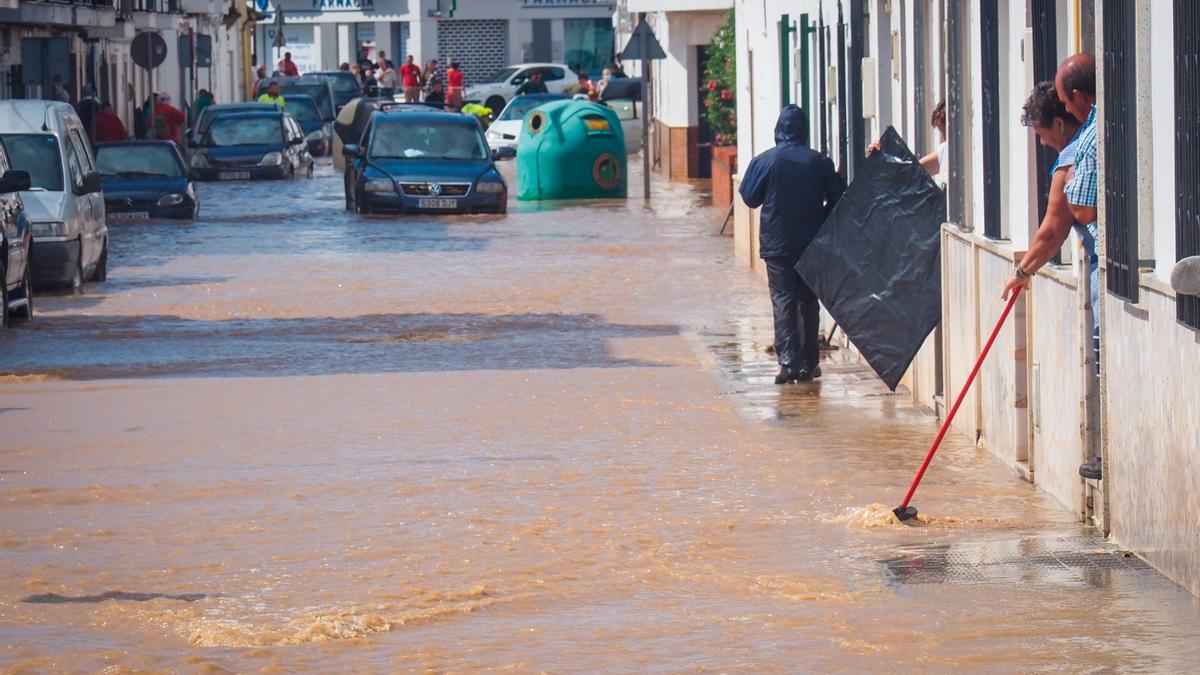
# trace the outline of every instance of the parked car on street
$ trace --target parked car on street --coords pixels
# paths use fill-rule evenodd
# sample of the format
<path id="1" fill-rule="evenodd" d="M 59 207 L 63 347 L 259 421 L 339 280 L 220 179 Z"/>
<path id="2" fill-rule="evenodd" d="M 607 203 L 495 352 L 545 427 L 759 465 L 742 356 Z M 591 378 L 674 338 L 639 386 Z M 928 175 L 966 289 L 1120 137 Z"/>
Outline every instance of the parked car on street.
<path id="1" fill-rule="evenodd" d="M 197 120 L 194 128 L 188 130 L 186 134 L 189 150 L 198 146 L 205 133 L 217 117 L 223 114 L 240 112 L 271 111 L 277 110 L 276 105 L 269 103 L 245 102 L 210 105 L 203 110 Z"/>
<path id="2" fill-rule="evenodd" d="M 334 165 L 337 170 L 344 172 L 347 164 L 341 148 L 347 143 L 358 144 L 373 112 L 380 111 L 398 110 L 420 112 L 436 112 L 444 110 L 441 106 L 422 103 L 404 103 L 395 101 L 393 97 L 360 97 L 347 104 L 339 113 L 333 125 L 334 132 L 333 149 Z"/>
<path id="3" fill-rule="evenodd" d="M 0 283 L 0 328 L 8 328 L 12 313 L 27 320 L 33 317 L 33 286 L 30 259 L 32 244 L 31 224 L 24 208 L 20 193 L 31 186 L 31 176 L 25 171 L 11 169 L 2 145 L 0 145 Z"/>
<path id="4" fill-rule="evenodd" d="M 107 273 L 108 239 L 101 176 L 97 171 L 90 143 L 79 118 L 70 104 L 54 101 L 30 100 L 0 101 L 0 140 L 4 145 L 12 168 L 28 171 L 32 186 L 21 193 L 22 202 L 32 224 L 33 243 L 31 253 L 34 286 L 66 285 L 78 290 L 87 280 L 105 281 Z"/>
<path id="5" fill-rule="evenodd" d="M 472 101 L 479 102 L 493 111 L 500 111 L 516 94 L 516 90 L 536 71 L 541 71 L 548 93 L 565 93 L 566 88 L 577 81 L 577 74 L 567 65 L 559 63 L 529 63 L 510 66 L 501 70 L 485 82 L 470 84 L 465 88 L 464 101 Z"/>
<path id="6" fill-rule="evenodd" d="M 312 98 L 320 112 L 322 121 L 332 123 L 336 116 L 335 96 L 333 86 L 327 78 L 313 75 L 305 75 L 300 77 L 292 78 L 283 77 L 267 78 L 260 82 L 253 97 L 256 99 L 267 90 L 271 82 L 279 82 L 281 95 L 306 95 Z"/>
<path id="7" fill-rule="evenodd" d="M 323 121 L 313 99 L 309 95 L 284 95 L 287 106 L 287 113 L 295 118 L 305 135 L 305 139 L 310 153 L 315 157 L 328 155 L 332 149 L 332 123 Z"/>
<path id="8" fill-rule="evenodd" d="M 520 137 L 521 127 L 526 114 L 530 111 L 546 103 L 566 98 L 563 94 L 531 94 L 514 97 L 504 108 L 488 128 L 485 136 L 489 145 L 493 150 L 503 147 L 516 148 Z"/>
<path id="9" fill-rule="evenodd" d="M 191 176 L 201 180 L 235 180 L 277 178 L 293 178 L 299 175 L 312 176 L 313 160 L 298 124 L 290 114 L 275 111 L 268 112 L 235 113 L 220 116 L 214 121 L 190 160 Z"/>
<path id="10" fill-rule="evenodd" d="M 103 183 L 106 212 L 109 220 L 120 220 L 158 218 L 191 219 L 196 217 L 199 205 L 194 184 L 176 145 L 169 141 L 127 141 L 97 144 L 96 159 Z"/>
<path id="11" fill-rule="evenodd" d="M 353 99 L 362 96 L 362 89 L 352 73 L 346 71 L 337 70 L 333 71 L 320 71 L 309 74 L 325 78 L 329 81 L 333 89 L 335 100 L 335 106 L 338 111 Z"/>
<path id="12" fill-rule="evenodd" d="M 510 159 L 516 155 L 511 148 L 502 148 L 494 154 L 489 150 L 478 122 L 470 116 L 455 113 L 394 110 L 373 113 L 362 137 L 362 144 L 348 144 L 343 148 L 347 158 L 346 208 L 366 214 L 380 211 L 450 213 L 505 213 L 507 209 L 507 186 L 494 164 L 495 159 Z"/>

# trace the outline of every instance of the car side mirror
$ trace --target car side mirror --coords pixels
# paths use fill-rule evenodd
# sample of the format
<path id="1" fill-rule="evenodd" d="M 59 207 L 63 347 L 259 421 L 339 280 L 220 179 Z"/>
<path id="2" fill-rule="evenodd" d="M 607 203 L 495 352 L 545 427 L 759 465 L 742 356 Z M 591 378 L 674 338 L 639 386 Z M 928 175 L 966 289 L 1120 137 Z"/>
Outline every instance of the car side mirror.
<path id="1" fill-rule="evenodd" d="M 78 194 L 83 195 L 101 193 L 103 190 L 101 175 L 97 172 L 90 172 L 84 175 L 81 188 Z"/>
<path id="2" fill-rule="evenodd" d="M 359 155 L 360 146 L 356 144 L 344 144 L 342 151 L 343 157 L 352 159 L 355 158 Z"/>
<path id="3" fill-rule="evenodd" d="M 293 137 L 289 142 L 290 145 L 300 145 L 305 142 L 303 137 Z"/>
<path id="4" fill-rule="evenodd" d="M 28 190 L 31 188 L 31 173 L 21 170 L 7 170 L 0 179 L 0 193 L 10 193 Z"/>
<path id="5" fill-rule="evenodd" d="M 493 158 L 498 161 L 511 160 L 516 157 L 516 150 L 511 147 L 501 147 L 493 150 Z"/>

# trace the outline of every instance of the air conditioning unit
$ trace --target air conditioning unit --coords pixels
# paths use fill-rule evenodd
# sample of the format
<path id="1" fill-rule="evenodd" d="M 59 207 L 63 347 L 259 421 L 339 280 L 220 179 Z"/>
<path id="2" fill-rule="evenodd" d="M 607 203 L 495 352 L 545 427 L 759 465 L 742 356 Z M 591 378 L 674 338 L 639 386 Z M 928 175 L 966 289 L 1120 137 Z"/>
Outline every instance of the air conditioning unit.
<path id="1" fill-rule="evenodd" d="M 862 115 L 864 119 L 873 119 L 877 117 L 878 111 L 878 63 L 877 59 L 869 57 L 862 59 L 862 74 L 861 89 Z"/>
<path id="2" fill-rule="evenodd" d="M 804 78 L 802 52 L 798 49 L 792 50 L 792 65 L 791 70 L 793 82 L 798 83 L 802 82 Z"/>
<path id="3" fill-rule="evenodd" d="M 826 98 L 829 104 L 834 105 L 838 105 L 838 93 L 839 89 L 838 82 L 838 73 L 836 65 L 831 64 L 827 66 L 826 87 Z"/>

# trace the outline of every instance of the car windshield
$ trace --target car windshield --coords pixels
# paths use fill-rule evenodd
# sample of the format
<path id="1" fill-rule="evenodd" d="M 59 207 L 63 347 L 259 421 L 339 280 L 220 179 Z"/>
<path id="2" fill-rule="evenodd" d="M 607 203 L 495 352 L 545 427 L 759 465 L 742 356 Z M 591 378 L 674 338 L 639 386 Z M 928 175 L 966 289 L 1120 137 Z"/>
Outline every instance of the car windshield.
<path id="1" fill-rule="evenodd" d="M 467 159 L 474 160 L 485 159 L 489 156 L 486 145 L 475 124 L 431 120 L 413 121 L 380 121 L 376 126 L 370 146 L 370 155 L 374 158 L 407 159 Z"/>
<path id="2" fill-rule="evenodd" d="M 288 83 L 281 86 L 281 93 L 285 94 L 306 95 L 312 98 L 316 105 L 318 110 L 322 111 L 322 118 L 333 118 L 334 104 L 330 97 L 328 85 L 323 80 L 319 83 L 310 83 L 304 84 Z"/>
<path id="3" fill-rule="evenodd" d="M 501 70 L 484 82 L 490 83 L 505 82 L 520 69 L 516 67 L 509 67 Z"/>
<path id="4" fill-rule="evenodd" d="M 358 93 L 360 88 L 356 80 L 352 74 L 340 71 L 336 73 L 326 73 L 322 76 L 328 78 L 335 92 L 342 93 Z"/>
<path id="5" fill-rule="evenodd" d="M 274 106 L 267 107 L 268 104 L 256 104 L 236 105 L 223 106 L 219 108 L 208 107 L 202 112 L 200 120 L 197 126 L 197 130 L 202 134 L 207 131 L 215 119 L 222 115 L 233 113 L 259 111 L 268 111 L 276 109 Z"/>
<path id="6" fill-rule="evenodd" d="M 101 146 L 96 150 L 97 167 L 103 177 L 167 177 L 176 178 L 184 174 L 172 146 L 156 145 L 135 145 Z"/>
<path id="7" fill-rule="evenodd" d="M 287 112 L 295 117 L 297 121 L 302 123 L 313 122 L 321 122 L 322 118 L 313 99 L 307 96 L 285 96 L 286 108 Z"/>
<path id="8" fill-rule="evenodd" d="M 281 146 L 283 136 L 280 117 L 233 118 L 223 116 L 216 119 L 206 135 L 204 145 L 218 147 L 257 145 Z"/>
<path id="9" fill-rule="evenodd" d="M 34 190 L 60 191 L 64 189 L 63 173 L 57 137 L 47 134 L 4 134 L 0 136 L 7 151 L 11 168 L 29 172 L 31 176 L 31 185 Z"/>
<path id="10" fill-rule="evenodd" d="M 537 107 L 558 99 L 563 97 L 544 97 L 523 96 L 513 99 L 500 115 L 497 121 L 514 120 L 522 120 L 527 113 Z"/>
<path id="11" fill-rule="evenodd" d="M 615 112 L 619 120 L 624 121 L 631 120 L 636 118 L 636 110 L 634 101 L 623 99 L 607 100 L 604 103 Z"/>

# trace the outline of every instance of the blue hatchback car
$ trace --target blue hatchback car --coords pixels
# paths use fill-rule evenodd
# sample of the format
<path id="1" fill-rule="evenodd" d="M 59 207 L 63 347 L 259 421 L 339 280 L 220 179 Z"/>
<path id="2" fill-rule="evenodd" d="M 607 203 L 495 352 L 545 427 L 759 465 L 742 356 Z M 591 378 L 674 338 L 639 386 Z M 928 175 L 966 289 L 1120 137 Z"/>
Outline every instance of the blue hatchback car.
<path id="1" fill-rule="evenodd" d="M 199 207 L 195 186 L 189 175 L 175 143 L 168 141 L 129 141 L 125 142 L 100 143 L 96 147 L 96 159 L 97 169 L 101 175 L 107 217 L 111 220 L 156 218 L 191 219 L 196 217 Z"/>
<path id="2" fill-rule="evenodd" d="M 347 159 L 346 208 L 363 214 L 381 211 L 409 213 L 505 213 L 507 209 L 507 186 L 494 164 L 496 159 L 510 159 L 516 154 L 508 147 L 492 153 L 488 147 L 479 124 L 474 117 L 456 113 L 398 110 L 373 113 L 363 133 L 361 145 L 348 144 L 342 149 Z"/>
<path id="3" fill-rule="evenodd" d="M 309 151 L 302 131 L 295 119 L 285 112 L 253 112 L 222 115 L 215 119 L 191 158 L 190 165 L 192 176 L 200 180 L 233 180 L 283 178 L 288 179 L 300 176 L 313 177 L 313 158 Z"/>

